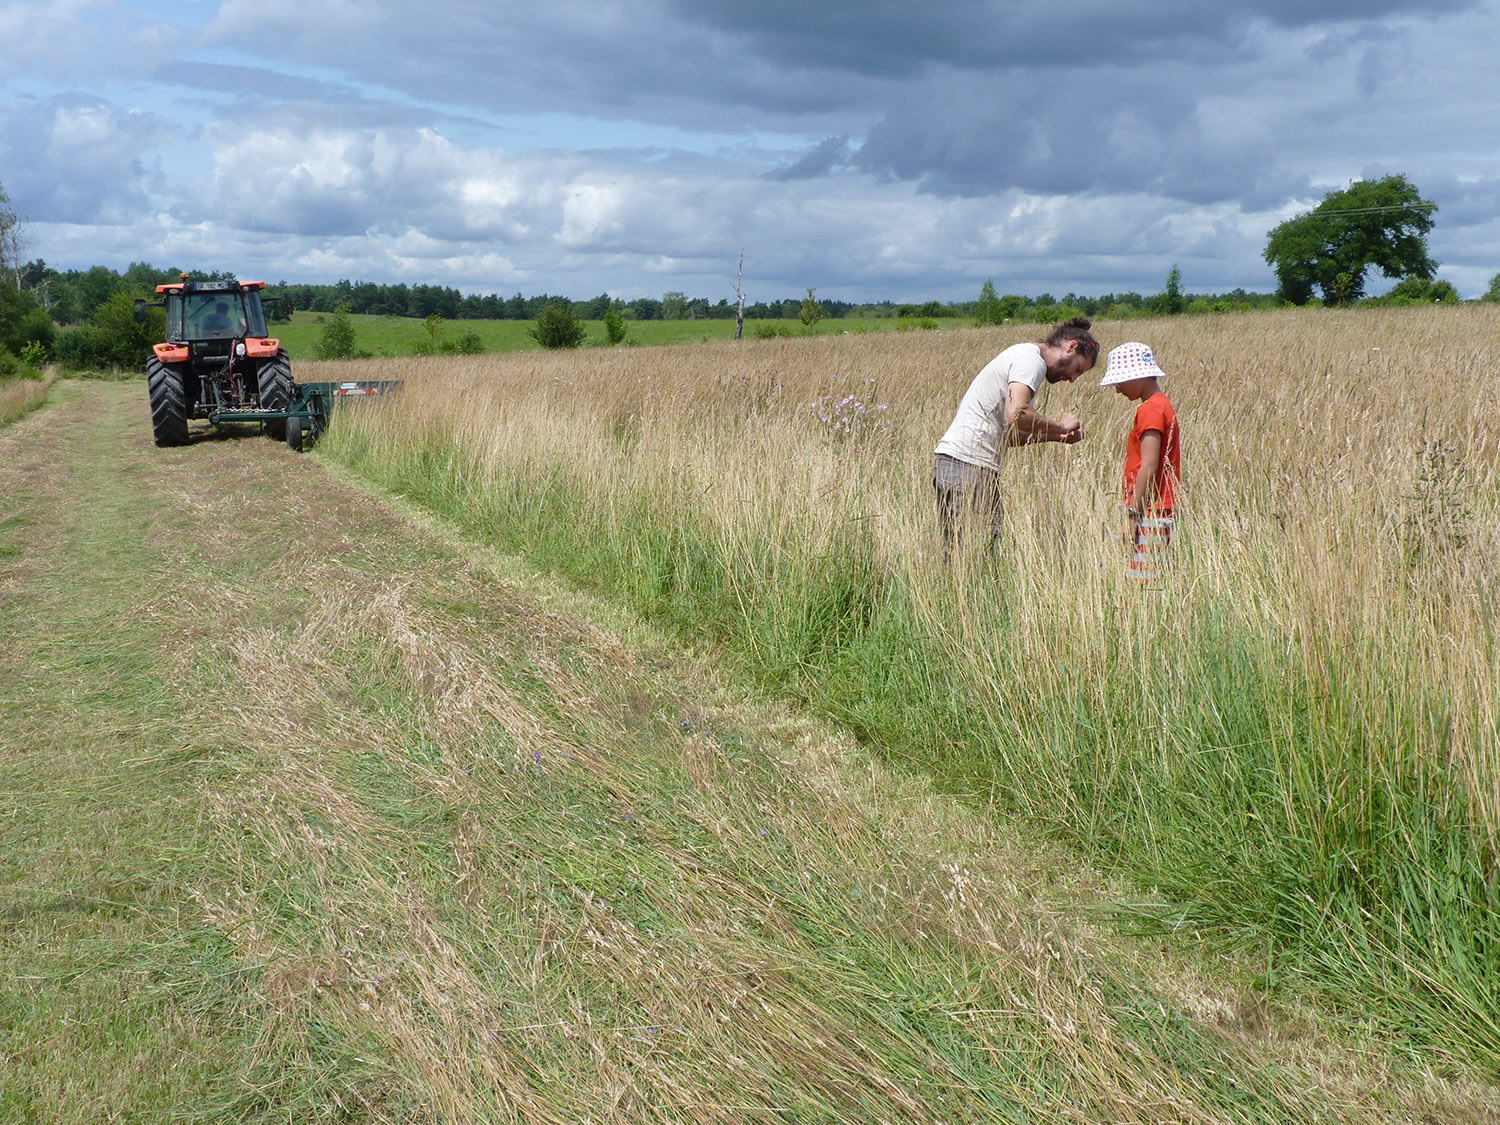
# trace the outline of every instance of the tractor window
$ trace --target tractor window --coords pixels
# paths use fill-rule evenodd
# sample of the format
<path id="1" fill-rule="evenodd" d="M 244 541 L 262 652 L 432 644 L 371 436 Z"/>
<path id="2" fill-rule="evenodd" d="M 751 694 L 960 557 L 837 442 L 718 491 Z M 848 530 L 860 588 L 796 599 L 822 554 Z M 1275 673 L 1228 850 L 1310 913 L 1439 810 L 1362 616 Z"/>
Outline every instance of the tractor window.
<path id="1" fill-rule="evenodd" d="M 188 337 L 195 339 L 227 339 L 245 335 L 247 330 L 243 307 L 238 294 L 223 293 L 187 294 L 185 301 L 185 317 Z"/>
<path id="2" fill-rule="evenodd" d="M 215 292 L 186 294 L 184 298 L 184 337 L 191 339 L 226 339 L 265 334 L 264 315 L 256 292 Z"/>
<path id="3" fill-rule="evenodd" d="M 264 336 L 266 332 L 264 313 L 257 290 L 172 293 L 167 298 L 167 333 L 169 339 L 179 341 L 227 340 L 248 336 Z"/>

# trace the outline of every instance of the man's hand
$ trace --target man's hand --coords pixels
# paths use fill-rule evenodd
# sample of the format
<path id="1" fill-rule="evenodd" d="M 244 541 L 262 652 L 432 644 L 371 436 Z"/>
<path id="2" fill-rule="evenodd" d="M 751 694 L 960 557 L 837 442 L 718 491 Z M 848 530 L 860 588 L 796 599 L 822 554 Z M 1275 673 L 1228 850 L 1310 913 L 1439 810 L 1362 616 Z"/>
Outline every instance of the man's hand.
<path id="1" fill-rule="evenodd" d="M 1065 413 L 1059 420 L 1058 424 L 1062 430 L 1057 440 L 1065 444 L 1073 444 L 1083 440 L 1084 434 L 1080 419 L 1072 413 Z"/>

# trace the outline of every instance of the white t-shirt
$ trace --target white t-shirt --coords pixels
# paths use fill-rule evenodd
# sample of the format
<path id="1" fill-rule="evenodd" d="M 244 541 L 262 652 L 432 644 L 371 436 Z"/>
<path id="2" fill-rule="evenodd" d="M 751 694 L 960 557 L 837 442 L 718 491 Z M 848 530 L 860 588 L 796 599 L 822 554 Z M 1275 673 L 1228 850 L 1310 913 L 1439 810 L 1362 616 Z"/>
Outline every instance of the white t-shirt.
<path id="1" fill-rule="evenodd" d="M 1035 396 L 1045 379 L 1046 367 L 1039 346 L 1034 343 L 1023 343 L 1008 347 L 987 364 L 975 377 L 960 403 L 953 421 L 934 451 L 964 462 L 998 471 L 1006 447 L 1004 410 L 1010 382 L 1018 382 L 1027 385 Z"/>

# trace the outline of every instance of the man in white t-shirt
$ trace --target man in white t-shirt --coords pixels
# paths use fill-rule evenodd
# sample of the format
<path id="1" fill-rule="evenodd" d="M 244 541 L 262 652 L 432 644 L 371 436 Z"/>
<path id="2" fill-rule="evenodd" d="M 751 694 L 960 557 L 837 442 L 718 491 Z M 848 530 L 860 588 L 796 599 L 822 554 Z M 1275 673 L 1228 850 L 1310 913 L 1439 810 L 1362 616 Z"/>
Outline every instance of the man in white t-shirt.
<path id="1" fill-rule="evenodd" d="M 1004 350 L 979 372 L 964 395 L 953 420 L 934 451 L 934 482 L 946 562 L 961 541 L 963 524 L 988 525 L 990 546 L 998 536 L 1003 512 L 999 476 L 1001 460 L 1007 447 L 1045 441 L 1073 444 L 1084 438 L 1079 418 L 1067 412 L 1054 422 L 1037 413 L 1032 403 L 1043 382 L 1071 382 L 1092 368 L 1100 350 L 1086 318 L 1076 317 L 1057 325 L 1044 342 L 1018 344 Z"/>

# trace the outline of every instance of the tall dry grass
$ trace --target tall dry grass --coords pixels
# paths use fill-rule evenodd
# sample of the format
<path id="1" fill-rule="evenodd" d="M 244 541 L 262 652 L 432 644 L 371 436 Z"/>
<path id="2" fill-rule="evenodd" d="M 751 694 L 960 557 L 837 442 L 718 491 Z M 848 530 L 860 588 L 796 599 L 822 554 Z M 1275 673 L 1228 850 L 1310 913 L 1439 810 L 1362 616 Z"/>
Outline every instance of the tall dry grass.
<path id="1" fill-rule="evenodd" d="M 25 416 L 44 403 L 50 384 L 50 378 L 43 380 L 24 378 L 0 378 L 0 426 L 4 426 Z"/>
<path id="2" fill-rule="evenodd" d="M 1424 1039 L 1460 1052 L 1500 1055 L 1496 854 L 1500 823 L 1498 426 L 1486 367 L 1500 312 L 1486 307 L 1321 311 L 1096 324 L 1105 347 L 1139 338 L 1156 349 L 1184 428 L 1185 490 L 1172 578 L 1153 591 L 1131 589 L 1125 577 L 1114 506 L 1130 405 L 1084 381 L 1043 391 L 1044 413 L 1079 412 L 1089 435 L 1081 446 L 1016 450 L 1005 465 L 1007 529 L 994 557 L 973 552 L 945 571 L 937 548 L 929 454 L 971 376 L 1004 345 L 1032 336 L 1032 328 L 709 344 L 647 353 L 629 350 L 312 366 L 320 377 L 404 378 L 404 396 L 341 418 L 328 441 L 333 455 L 537 559 L 613 587 L 647 612 L 724 640 L 765 683 L 789 688 L 846 720 L 882 752 L 930 771 L 950 787 L 1025 813 L 1097 859 L 1133 872 L 1171 904 L 1162 919 L 1268 947 L 1267 981 L 1310 982 Z M 849 393 L 873 409 L 880 422 L 838 431 L 820 419 Z"/>

